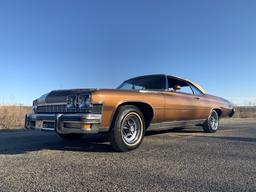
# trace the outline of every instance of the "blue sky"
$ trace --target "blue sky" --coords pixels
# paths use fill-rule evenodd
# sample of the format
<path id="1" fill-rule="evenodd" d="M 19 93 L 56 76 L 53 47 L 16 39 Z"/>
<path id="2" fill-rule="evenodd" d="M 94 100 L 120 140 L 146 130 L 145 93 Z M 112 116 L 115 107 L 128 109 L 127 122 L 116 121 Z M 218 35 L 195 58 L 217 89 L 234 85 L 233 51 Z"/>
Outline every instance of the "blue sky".
<path id="1" fill-rule="evenodd" d="M 252 0 L 241 1 L 233 0 L 116 0 L 29 0 L 0 0 L 0 103 L 14 103 L 31 104 L 33 99 L 53 89 L 93 87 L 106 88 L 115 88 L 124 80 L 133 76 L 156 73 L 164 73 L 176 75 L 190 79 L 200 83 L 210 93 L 228 98 L 239 97 L 256 97 L 256 1 Z"/>

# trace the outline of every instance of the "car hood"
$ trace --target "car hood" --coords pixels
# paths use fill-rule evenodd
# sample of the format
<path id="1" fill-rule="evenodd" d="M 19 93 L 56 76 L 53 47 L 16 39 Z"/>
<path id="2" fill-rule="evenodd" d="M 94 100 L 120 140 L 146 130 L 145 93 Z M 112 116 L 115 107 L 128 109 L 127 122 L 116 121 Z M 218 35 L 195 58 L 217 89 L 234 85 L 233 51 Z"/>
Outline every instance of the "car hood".
<path id="1" fill-rule="evenodd" d="M 86 94 L 91 92 L 97 89 L 68 89 L 66 90 L 55 90 L 43 95 L 39 98 L 34 101 L 34 103 L 40 104 L 44 104 L 61 103 L 65 103 L 67 99 L 67 96 L 73 95 L 77 95 Z"/>
<path id="2" fill-rule="evenodd" d="M 150 91 L 130 90 L 111 89 L 102 89 L 90 88 L 86 89 L 73 89 L 59 90 L 55 90 L 43 95 L 39 98 L 35 100 L 33 104 L 42 105 L 46 104 L 61 103 L 66 103 L 67 97 L 68 96 L 86 94 L 91 93 L 97 91 L 107 92 L 124 93 L 124 94 L 128 92 L 148 92 Z M 153 92 L 155 91 L 151 91 L 149 92 Z"/>

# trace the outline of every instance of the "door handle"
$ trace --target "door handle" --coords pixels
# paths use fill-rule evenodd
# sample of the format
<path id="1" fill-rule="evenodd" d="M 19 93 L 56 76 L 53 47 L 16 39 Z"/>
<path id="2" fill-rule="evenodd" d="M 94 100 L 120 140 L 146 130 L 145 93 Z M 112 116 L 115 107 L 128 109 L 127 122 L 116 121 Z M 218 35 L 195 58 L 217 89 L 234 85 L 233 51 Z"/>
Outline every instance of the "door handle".
<path id="1" fill-rule="evenodd" d="M 199 100 L 200 100 L 200 97 L 194 97 L 194 99 Z"/>

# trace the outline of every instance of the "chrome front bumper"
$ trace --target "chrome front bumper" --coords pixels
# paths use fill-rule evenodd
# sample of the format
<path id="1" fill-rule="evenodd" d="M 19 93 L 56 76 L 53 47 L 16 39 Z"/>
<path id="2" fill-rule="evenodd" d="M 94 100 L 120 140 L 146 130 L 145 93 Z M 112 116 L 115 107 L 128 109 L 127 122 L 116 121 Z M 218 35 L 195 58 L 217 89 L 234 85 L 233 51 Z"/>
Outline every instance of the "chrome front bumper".
<path id="1" fill-rule="evenodd" d="M 30 115 L 26 115 L 25 123 L 25 127 L 29 129 L 33 129 L 45 131 L 56 131 L 57 133 L 64 134 L 75 133 L 90 134 L 94 134 L 99 132 L 101 120 L 101 115 L 99 114 L 28 114 Z"/>

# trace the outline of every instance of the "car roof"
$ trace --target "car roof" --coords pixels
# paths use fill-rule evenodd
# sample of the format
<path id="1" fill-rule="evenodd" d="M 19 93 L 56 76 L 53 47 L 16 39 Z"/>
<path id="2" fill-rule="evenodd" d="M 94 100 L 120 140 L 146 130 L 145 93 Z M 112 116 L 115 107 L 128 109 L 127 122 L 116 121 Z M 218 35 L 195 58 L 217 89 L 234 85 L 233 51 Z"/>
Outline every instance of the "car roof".
<path id="1" fill-rule="evenodd" d="M 127 80 L 127 81 L 131 80 L 144 78 L 158 76 L 167 76 L 164 74 L 149 74 L 151 75 L 146 75 L 134 77 Z"/>
<path id="2" fill-rule="evenodd" d="M 185 81 L 189 82 L 191 84 L 200 90 L 202 93 L 207 94 L 207 93 L 199 84 L 187 79 L 176 76 L 163 74 L 149 74 L 151 75 L 136 76 L 138 77 L 131 78 L 126 81 L 137 79 L 145 78 L 149 77 L 162 76 L 167 77 L 174 78 Z"/>

